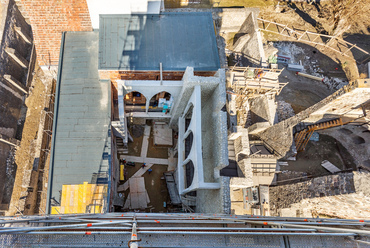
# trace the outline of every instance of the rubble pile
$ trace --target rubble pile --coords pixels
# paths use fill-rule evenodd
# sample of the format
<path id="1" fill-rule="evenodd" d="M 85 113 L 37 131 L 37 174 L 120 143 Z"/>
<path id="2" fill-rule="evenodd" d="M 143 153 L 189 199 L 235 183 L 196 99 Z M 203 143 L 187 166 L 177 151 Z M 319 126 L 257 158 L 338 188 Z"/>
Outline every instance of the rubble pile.
<path id="1" fill-rule="evenodd" d="M 290 104 L 286 102 L 281 100 L 282 101 L 277 101 L 277 113 L 279 122 L 287 119 L 295 115 L 294 111 L 291 105 L 292 104 Z"/>

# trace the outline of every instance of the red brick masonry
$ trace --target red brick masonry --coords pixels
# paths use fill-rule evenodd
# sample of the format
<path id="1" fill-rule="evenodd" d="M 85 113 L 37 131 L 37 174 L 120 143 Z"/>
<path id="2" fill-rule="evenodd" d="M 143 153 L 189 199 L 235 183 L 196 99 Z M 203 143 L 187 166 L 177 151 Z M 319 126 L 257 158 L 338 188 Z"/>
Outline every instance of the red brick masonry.
<path id="1" fill-rule="evenodd" d="M 25 18 L 29 20 L 33 30 L 34 40 L 36 48 L 38 61 L 39 65 L 58 65 L 59 53 L 61 42 L 61 35 L 63 31 L 91 31 L 92 27 L 90 17 L 86 0 L 16 0 L 16 3 Z"/>

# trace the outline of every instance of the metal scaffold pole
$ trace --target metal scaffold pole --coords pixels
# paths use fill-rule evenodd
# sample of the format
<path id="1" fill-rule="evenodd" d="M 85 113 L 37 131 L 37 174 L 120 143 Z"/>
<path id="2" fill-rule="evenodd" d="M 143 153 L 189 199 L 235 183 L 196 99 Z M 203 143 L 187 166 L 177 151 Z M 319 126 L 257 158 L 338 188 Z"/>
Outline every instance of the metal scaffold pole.
<path id="1" fill-rule="evenodd" d="M 273 242 L 278 247 L 285 242 L 296 243 L 316 242 L 319 247 L 323 243 L 335 246 L 340 243 L 353 245 L 359 243 L 369 242 L 370 234 L 370 220 L 354 220 L 315 218 L 294 218 L 245 215 L 206 214 L 194 213 L 189 214 L 171 213 L 109 213 L 105 214 L 62 215 L 11 217 L 0 218 L 0 246 L 10 247 L 22 244 L 24 247 L 45 243 L 53 245 L 58 245 L 62 237 L 68 237 L 67 247 L 83 247 L 92 235 L 95 241 L 90 247 L 105 245 L 114 245 L 125 243 L 131 248 L 146 247 L 180 247 L 183 243 L 196 241 L 196 245 L 190 247 L 223 247 L 232 245 L 230 237 L 237 237 L 240 242 L 240 247 L 255 247 L 251 244 L 259 243 L 261 247 L 266 247 Z M 251 242 L 249 246 L 244 242 Z"/>

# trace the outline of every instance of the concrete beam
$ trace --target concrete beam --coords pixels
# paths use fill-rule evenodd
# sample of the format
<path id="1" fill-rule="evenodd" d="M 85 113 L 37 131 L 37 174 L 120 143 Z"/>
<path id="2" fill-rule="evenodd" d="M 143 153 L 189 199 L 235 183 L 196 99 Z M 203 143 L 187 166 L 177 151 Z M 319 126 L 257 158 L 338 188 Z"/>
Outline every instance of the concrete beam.
<path id="1" fill-rule="evenodd" d="M 27 60 L 22 57 L 15 49 L 7 47 L 8 48 L 5 48 L 6 53 L 11 57 L 21 66 L 26 69 L 27 69 L 29 64 Z"/>
<path id="2" fill-rule="evenodd" d="M 23 40 L 29 44 L 32 44 L 32 40 L 31 37 L 29 37 L 26 33 L 22 32 L 22 31 L 21 27 L 15 27 L 15 31 L 21 36 Z"/>
<path id="3" fill-rule="evenodd" d="M 19 90 L 26 94 L 28 94 L 28 92 L 24 86 L 16 79 L 12 76 L 7 74 L 5 75 L 4 76 L 5 79 Z"/>

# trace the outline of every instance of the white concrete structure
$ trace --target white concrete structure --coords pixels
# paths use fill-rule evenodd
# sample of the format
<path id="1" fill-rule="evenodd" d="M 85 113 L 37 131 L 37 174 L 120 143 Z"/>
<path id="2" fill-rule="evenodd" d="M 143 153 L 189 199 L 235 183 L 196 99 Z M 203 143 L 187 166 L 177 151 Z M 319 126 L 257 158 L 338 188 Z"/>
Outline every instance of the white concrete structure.
<path id="1" fill-rule="evenodd" d="M 220 189 L 220 183 L 206 183 L 204 180 L 203 155 L 202 152 L 202 124 L 201 120 L 202 115 L 201 108 L 201 85 L 196 85 L 192 94 L 185 109 L 181 117 L 179 117 L 179 127 L 178 154 L 178 190 L 181 195 L 197 189 Z M 192 181 L 190 185 L 186 187 L 185 183 L 186 181 L 186 169 L 185 167 L 188 162 L 192 162 L 194 169 L 194 175 Z M 185 139 L 192 133 L 193 135 L 193 140 L 191 149 L 189 154 L 185 159 Z M 185 131 L 185 119 L 192 107 L 191 120 L 189 127 Z"/>
<path id="2" fill-rule="evenodd" d="M 146 14 L 144 13 L 153 14 L 158 14 L 160 13 L 162 1 L 160 0 L 103 0 L 105 1 L 99 0 L 87 0 L 88 7 L 93 28 L 95 29 L 99 29 L 99 15 L 102 14 Z"/>
<path id="3" fill-rule="evenodd" d="M 145 113 L 148 114 L 150 101 L 155 95 L 164 91 L 170 93 L 174 100 L 176 101 L 181 91 L 183 85 L 183 81 L 163 81 L 163 82 L 152 80 L 117 80 L 118 86 L 118 94 L 119 104 L 123 103 L 123 99 L 126 94 L 135 91 L 140 92 L 146 99 L 146 109 Z M 140 116 L 138 112 L 135 117 L 144 117 L 148 118 L 151 115 L 141 115 Z M 163 116 L 169 118 L 172 110 L 170 109 L 169 115 Z M 160 113 L 154 113 L 160 117 L 161 117 Z"/>
<path id="4" fill-rule="evenodd" d="M 126 118 L 131 117 L 155 119 L 167 122 L 171 128 L 178 131 L 178 142 L 177 151 L 178 155 L 177 174 L 178 189 L 180 194 L 185 194 L 191 191 L 210 189 L 222 189 L 220 171 L 223 168 L 228 164 L 227 135 L 227 131 L 226 112 L 221 110 L 225 105 L 226 101 L 225 80 L 225 74 L 224 70 L 220 70 L 212 77 L 206 77 L 194 76 L 193 68 L 188 67 L 185 72 L 181 81 L 125 80 L 118 80 L 118 100 L 120 121 L 123 126 L 127 124 Z M 170 93 L 173 98 L 173 104 L 168 114 L 153 112 L 149 112 L 150 99 L 157 94 L 164 91 Z M 125 107 L 124 98 L 125 94 L 136 91 L 143 95 L 146 99 L 146 105 L 145 112 L 135 112 L 125 113 Z M 186 185 L 186 165 L 191 161 L 194 168 L 194 175 L 192 181 Z M 185 141 L 191 132 L 193 135 L 193 140 L 191 149 L 186 151 L 189 155 L 185 158 Z M 185 131 L 185 120 L 191 117 L 190 126 Z M 140 162 L 155 163 L 147 159 L 140 159 Z M 133 158 L 129 158 L 130 161 L 139 162 Z"/>

